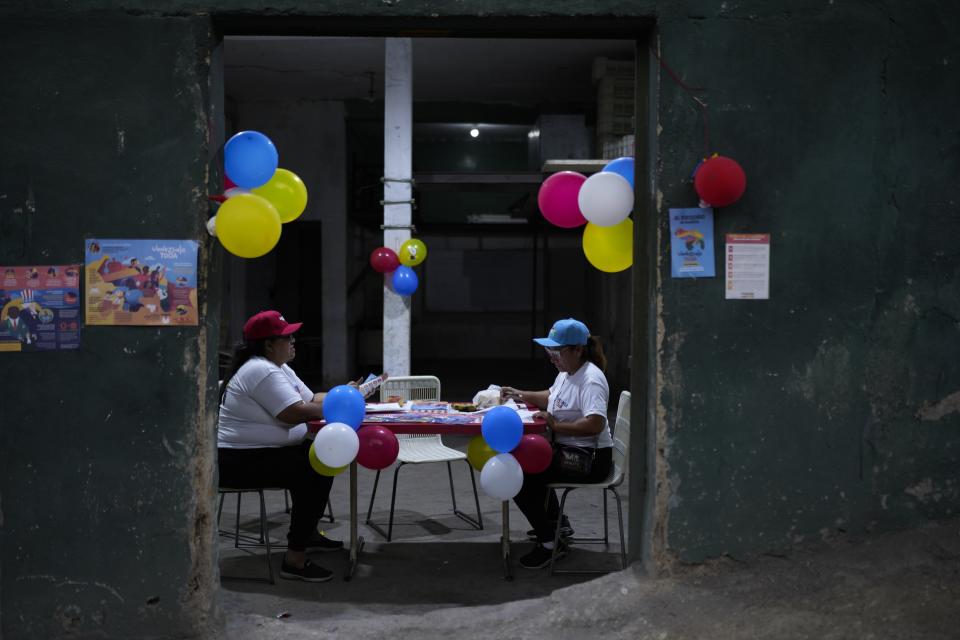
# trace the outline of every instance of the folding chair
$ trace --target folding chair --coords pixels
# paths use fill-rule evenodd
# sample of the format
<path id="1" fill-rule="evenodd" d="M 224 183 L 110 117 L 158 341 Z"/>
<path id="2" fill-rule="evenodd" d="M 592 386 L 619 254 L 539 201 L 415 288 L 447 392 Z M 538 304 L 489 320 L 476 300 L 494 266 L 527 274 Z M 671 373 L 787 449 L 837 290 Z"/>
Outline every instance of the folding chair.
<path id="1" fill-rule="evenodd" d="M 443 445 L 441 435 L 396 434 L 399 444 L 398 462 L 394 475 L 388 529 L 386 533 L 371 518 L 372 512 L 381 470 L 377 471 L 369 505 L 366 524 L 385 537 L 388 542 L 392 539 L 398 472 L 405 464 L 419 464 L 435 462 L 446 462 L 454 514 L 478 529 L 483 529 L 482 520 L 473 469 L 467 460 L 466 454 Z M 402 401 L 413 400 L 440 400 L 440 380 L 434 376 L 404 376 L 400 377 L 389 377 L 381 386 L 381 401 L 386 401 L 389 396 L 399 396 Z M 469 468 L 477 512 L 476 520 L 461 511 L 457 507 L 453 482 L 451 462 L 461 460 L 465 461 Z"/>
<path id="2" fill-rule="evenodd" d="M 615 498 L 617 506 L 620 543 L 620 553 L 621 569 L 625 569 L 627 565 L 621 498 L 616 490 L 626 478 L 626 466 L 629 460 L 630 423 L 630 393 L 624 390 L 620 396 L 615 427 L 617 437 L 614 438 L 612 467 L 606 479 L 597 483 L 581 483 L 559 482 L 547 484 L 548 489 L 564 489 L 561 496 L 551 562 L 551 575 L 560 574 L 585 574 L 608 573 L 608 570 L 556 570 L 556 558 L 560 545 L 560 529 L 564 514 L 565 502 L 569 493 L 577 489 L 601 489 L 603 494 L 603 537 L 573 537 L 564 539 L 567 544 L 601 544 L 609 546 L 609 537 L 607 511 L 607 492 L 611 493 Z"/>

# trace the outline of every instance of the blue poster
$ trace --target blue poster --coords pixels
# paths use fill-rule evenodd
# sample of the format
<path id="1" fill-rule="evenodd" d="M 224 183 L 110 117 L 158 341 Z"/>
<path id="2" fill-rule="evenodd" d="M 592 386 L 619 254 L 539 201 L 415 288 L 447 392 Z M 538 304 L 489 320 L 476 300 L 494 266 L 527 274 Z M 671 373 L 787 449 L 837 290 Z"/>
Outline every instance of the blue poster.
<path id="1" fill-rule="evenodd" d="M 671 255 L 671 276 L 677 278 L 689 277 L 694 278 L 715 276 L 713 212 L 710 208 L 669 209 L 670 221 Z"/>

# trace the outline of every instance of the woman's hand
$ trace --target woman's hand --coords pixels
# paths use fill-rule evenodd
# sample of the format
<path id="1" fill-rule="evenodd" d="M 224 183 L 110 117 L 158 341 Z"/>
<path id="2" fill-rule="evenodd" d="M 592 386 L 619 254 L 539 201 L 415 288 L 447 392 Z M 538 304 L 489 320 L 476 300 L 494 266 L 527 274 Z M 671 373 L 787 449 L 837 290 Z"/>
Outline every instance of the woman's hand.
<path id="1" fill-rule="evenodd" d="M 537 412 L 534 416 L 535 419 L 543 419 L 547 424 L 548 430 L 554 431 L 557 424 L 557 420 L 553 415 L 546 411 L 541 411 Z"/>
<path id="2" fill-rule="evenodd" d="M 515 388 L 506 386 L 500 388 L 500 397 L 502 402 L 509 399 L 513 399 L 516 401 L 522 401 L 522 395 L 521 391 Z"/>

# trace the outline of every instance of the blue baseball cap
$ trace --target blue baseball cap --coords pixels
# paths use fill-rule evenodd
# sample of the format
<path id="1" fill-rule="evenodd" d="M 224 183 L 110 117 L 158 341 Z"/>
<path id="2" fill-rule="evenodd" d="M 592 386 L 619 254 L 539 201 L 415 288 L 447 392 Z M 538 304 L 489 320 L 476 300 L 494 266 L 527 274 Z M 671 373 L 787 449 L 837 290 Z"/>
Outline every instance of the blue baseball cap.
<path id="1" fill-rule="evenodd" d="M 569 318 L 556 321 L 546 338 L 535 338 L 534 341 L 539 344 L 546 347 L 552 347 L 582 345 L 586 345 L 589 337 L 589 331 L 585 324 L 572 318 Z"/>

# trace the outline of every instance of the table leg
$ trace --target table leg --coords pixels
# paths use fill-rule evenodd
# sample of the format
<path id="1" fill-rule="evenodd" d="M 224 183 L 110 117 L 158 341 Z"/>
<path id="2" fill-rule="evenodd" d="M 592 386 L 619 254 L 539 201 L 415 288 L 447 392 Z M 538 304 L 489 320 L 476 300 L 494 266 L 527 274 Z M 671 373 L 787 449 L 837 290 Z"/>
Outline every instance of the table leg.
<path id="1" fill-rule="evenodd" d="M 355 460 L 350 465 L 350 544 L 348 565 L 344 577 L 344 581 L 350 581 L 355 573 L 357 566 L 360 552 L 364 544 L 363 538 L 358 535 L 357 481 L 357 464 Z"/>
<path id="2" fill-rule="evenodd" d="M 509 501 L 502 501 L 502 523 L 501 546 L 501 551 L 504 570 L 504 577 L 508 582 L 513 580 L 511 557 L 510 540 L 509 509 Z"/>

